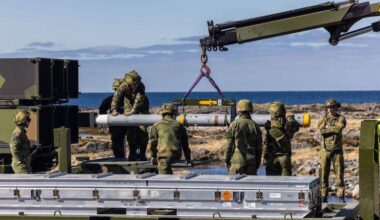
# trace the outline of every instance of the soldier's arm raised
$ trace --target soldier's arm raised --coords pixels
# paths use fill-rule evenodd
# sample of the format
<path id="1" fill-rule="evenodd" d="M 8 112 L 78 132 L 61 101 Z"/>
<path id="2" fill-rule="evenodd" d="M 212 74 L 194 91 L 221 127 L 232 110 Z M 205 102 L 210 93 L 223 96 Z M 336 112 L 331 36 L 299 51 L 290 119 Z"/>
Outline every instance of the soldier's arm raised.
<path id="1" fill-rule="evenodd" d="M 286 133 L 290 139 L 292 139 L 295 133 L 299 131 L 300 125 L 295 119 L 294 116 L 294 114 L 289 114 L 286 119 L 287 119 L 286 128 L 285 127 Z"/>

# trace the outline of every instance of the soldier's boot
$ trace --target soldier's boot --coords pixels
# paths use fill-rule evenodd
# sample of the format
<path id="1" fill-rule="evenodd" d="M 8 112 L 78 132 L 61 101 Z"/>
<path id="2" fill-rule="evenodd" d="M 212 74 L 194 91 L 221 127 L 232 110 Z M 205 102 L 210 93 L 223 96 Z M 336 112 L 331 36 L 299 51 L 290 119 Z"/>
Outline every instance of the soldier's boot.
<path id="1" fill-rule="evenodd" d="M 167 159 L 160 159 L 159 158 L 157 167 L 158 171 L 158 174 L 173 174 L 173 171 L 172 170 L 170 161 Z"/>
<path id="2" fill-rule="evenodd" d="M 137 159 L 137 147 L 135 145 L 131 145 L 130 144 L 129 149 L 128 161 L 137 161 L 138 157 Z"/>
<path id="3" fill-rule="evenodd" d="M 345 188 L 343 187 L 338 187 L 337 190 L 337 197 L 339 198 L 339 202 L 344 203 L 345 203 L 345 196 L 344 198 L 345 194 Z"/>
<path id="4" fill-rule="evenodd" d="M 328 199 L 327 200 L 328 196 L 328 188 L 323 186 L 321 188 L 321 193 L 322 201 L 323 203 L 327 203 Z"/>
<path id="5" fill-rule="evenodd" d="M 245 174 L 243 172 L 243 165 L 238 163 L 231 163 L 229 170 L 229 175 Z"/>

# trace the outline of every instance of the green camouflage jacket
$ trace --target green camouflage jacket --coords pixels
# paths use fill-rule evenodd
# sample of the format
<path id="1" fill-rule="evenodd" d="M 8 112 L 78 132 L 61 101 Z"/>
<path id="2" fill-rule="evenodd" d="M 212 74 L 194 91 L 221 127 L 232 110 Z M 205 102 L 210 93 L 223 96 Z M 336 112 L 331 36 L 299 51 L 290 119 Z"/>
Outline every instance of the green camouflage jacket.
<path id="1" fill-rule="evenodd" d="M 255 164 L 258 168 L 261 162 L 262 146 L 262 133 L 260 129 L 256 123 L 251 119 L 250 115 L 243 114 L 236 120 L 231 123 L 228 130 L 227 135 L 227 144 L 225 152 L 225 163 Z"/>
<path id="2" fill-rule="evenodd" d="M 149 103 L 148 99 L 145 94 L 145 87 L 143 83 L 140 83 L 134 91 L 129 84 L 125 82 L 123 82 L 116 91 L 112 100 L 111 105 L 111 110 L 116 110 L 120 109 L 119 103 L 123 103 L 123 99 L 124 101 L 124 111 L 132 111 L 136 114 L 140 113 L 145 114 L 149 113 Z"/>
<path id="3" fill-rule="evenodd" d="M 191 161 L 191 151 L 189 147 L 188 140 L 188 136 L 185 127 L 178 122 L 170 116 L 165 116 L 162 120 L 154 124 L 151 129 L 150 134 L 148 148 L 153 158 L 166 158 L 170 160 L 178 160 L 182 158 L 182 150 L 187 161 Z"/>
<path id="4" fill-rule="evenodd" d="M 19 167 L 23 169 L 25 169 L 29 171 L 31 170 L 31 158 L 30 147 L 30 143 L 26 134 L 26 129 L 22 126 L 17 126 L 14 131 L 11 138 L 10 144 L 10 148 L 12 156 L 12 167 Z"/>
<path id="5" fill-rule="evenodd" d="M 334 116 L 330 115 L 325 116 L 320 119 L 318 123 L 318 127 L 322 136 L 323 140 L 322 141 L 322 148 L 328 150 L 338 149 L 342 149 L 342 132 L 343 130 L 346 126 L 346 120 L 344 116 L 338 114 Z"/>
<path id="6" fill-rule="evenodd" d="M 280 155 L 288 154 L 287 155 L 291 156 L 292 152 L 291 147 L 291 140 L 296 132 L 298 131 L 300 126 L 293 116 L 288 117 L 284 127 L 277 119 L 272 119 L 269 126 L 265 126 L 270 129 L 267 129 L 265 145 L 263 152 L 264 159 L 269 156 Z"/>

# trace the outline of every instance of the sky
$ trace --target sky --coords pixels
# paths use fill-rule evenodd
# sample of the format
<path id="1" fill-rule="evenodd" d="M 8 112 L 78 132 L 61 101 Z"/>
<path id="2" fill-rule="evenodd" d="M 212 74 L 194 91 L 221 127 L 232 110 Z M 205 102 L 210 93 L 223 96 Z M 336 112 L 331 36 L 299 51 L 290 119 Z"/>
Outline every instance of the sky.
<path id="1" fill-rule="evenodd" d="M 121 77 L 127 72 L 134 69 L 140 73 L 148 91 L 186 91 L 199 73 L 199 39 L 207 34 L 206 21 L 212 20 L 216 23 L 251 18 L 325 2 L 312 0 L 287 0 L 283 1 L 273 0 L 260 1 L 256 0 L 209 0 L 205 1 L 197 0 L 93 0 L 89 1 L 67 0 L 63 1 L 41 0 L 14 0 L 1 2 L 0 7 L 0 58 L 17 57 L 46 57 L 70 59 L 78 59 L 80 63 L 80 92 L 110 92 L 113 78 Z M 320 29 L 241 45 L 230 46 L 228 52 L 210 52 L 209 65 L 212 69 L 212 76 L 223 91 L 278 91 L 333 90 L 377 90 L 378 66 L 380 55 L 378 55 L 380 34 L 371 33 L 359 38 L 345 42 L 336 47 L 328 46 L 328 33 Z M 197 89 L 202 92 L 214 90 L 204 78 Z M 369 19 L 365 24 L 369 24 L 374 19 Z"/>

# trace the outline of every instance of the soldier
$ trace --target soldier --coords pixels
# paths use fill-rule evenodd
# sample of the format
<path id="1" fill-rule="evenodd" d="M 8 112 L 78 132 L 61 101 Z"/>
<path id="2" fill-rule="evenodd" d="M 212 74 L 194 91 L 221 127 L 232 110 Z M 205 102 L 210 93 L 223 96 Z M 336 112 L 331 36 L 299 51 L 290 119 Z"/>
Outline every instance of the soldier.
<path id="1" fill-rule="evenodd" d="M 231 123 L 228 130 L 227 135 L 227 144 L 225 154 L 225 159 L 226 167 L 229 168 L 229 174 L 234 175 L 239 174 L 256 175 L 261 162 L 262 146 L 262 134 L 260 129 L 256 123 L 251 119 L 250 113 L 253 113 L 253 109 L 251 101 L 245 99 L 239 101 L 237 107 L 237 111 L 239 114 L 239 118 Z"/>
<path id="2" fill-rule="evenodd" d="M 149 101 L 145 94 L 145 85 L 141 82 L 141 78 L 137 72 L 133 70 L 125 75 L 124 81 L 122 83 L 116 91 L 113 98 L 111 106 L 111 115 L 115 116 L 119 114 L 118 110 L 120 107 L 121 103 L 123 103 L 123 113 L 125 116 L 129 116 L 133 114 L 149 114 Z M 129 147 L 129 151 L 128 160 L 133 161 L 139 160 L 142 161 L 147 161 L 145 154 L 148 141 L 148 134 L 145 126 L 140 126 L 136 127 L 127 127 L 127 139 Z"/>
<path id="3" fill-rule="evenodd" d="M 273 102 L 269 107 L 269 111 L 271 115 L 271 121 L 266 123 L 265 127 L 266 131 L 266 139 L 265 146 L 263 154 L 264 160 L 263 160 L 266 165 L 266 175 L 271 175 L 292 176 L 291 154 L 292 156 L 291 140 L 296 132 L 299 130 L 299 126 L 298 122 L 294 119 L 294 115 L 290 114 L 286 117 L 286 110 L 284 104 L 280 102 Z"/>
<path id="4" fill-rule="evenodd" d="M 109 129 L 109 133 L 111 134 L 112 148 L 114 155 L 115 158 L 125 158 L 125 143 L 126 127 L 120 126 L 110 126 Z M 99 114 L 107 114 L 111 112 L 111 105 L 113 97 L 113 95 L 111 95 L 104 99 L 99 107 Z M 118 79 L 114 79 L 114 81 L 112 87 L 115 92 L 121 84 L 122 80 Z M 122 102 L 118 105 L 119 107 L 117 110 L 118 113 L 122 113 Z"/>
<path id="5" fill-rule="evenodd" d="M 346 125 L 345 117 L 337 113 L 337 109 L 342 105 L 334 99 L 329 99 L 325 102 L 326 112 L 325 116 L 320 119 L 318 123 L 318 127 L 322 136 L 322 142 L 320 154 L 321 156 L 321 191 L 323 202 L 327 202 L 329 182 L 330 167 L 332 162 L 334 169 L 336 175 L 338 188 L 337 189 L 337 197 L 344 203 L 345 188 L 344 177 L 344 161 L 342 143 L 342 132 Z"/>
<path id="6" fill-rule="evenodd" d="M 149 143 L 149 150 L 151 153 L 151 160 L 153 165 L 158 165 L 158 170 L 159 174 L 172 174 L 171 164 L 172 164 L 181 159 L 183 151 L 187 164 L 192 164 L 191 159 L 191 151 L 188 145 L 188 136 L 185 127 L 178 122 L 173 118 L 177 115 L 177 111 L 172 104 L 164 104 L 160 112 L 161 116 L 162 114 L 163 119 L 153 125 L 150 132 Z"/>
<path id="7" fill-rule="evenodd" d="M 26 128 L 28 128 L 31 121 L 30 112 L 23 110 L 21 110 L 16 113 L 14 120 L 16 127 L 12 135 L 10 142 L 10 148 L 12 156 L 12 161 L 11 165 L 14 173 L 18 174 L 22 174 L 31 173 L 31 160 L 30 143 L 27 136 Z"/>

